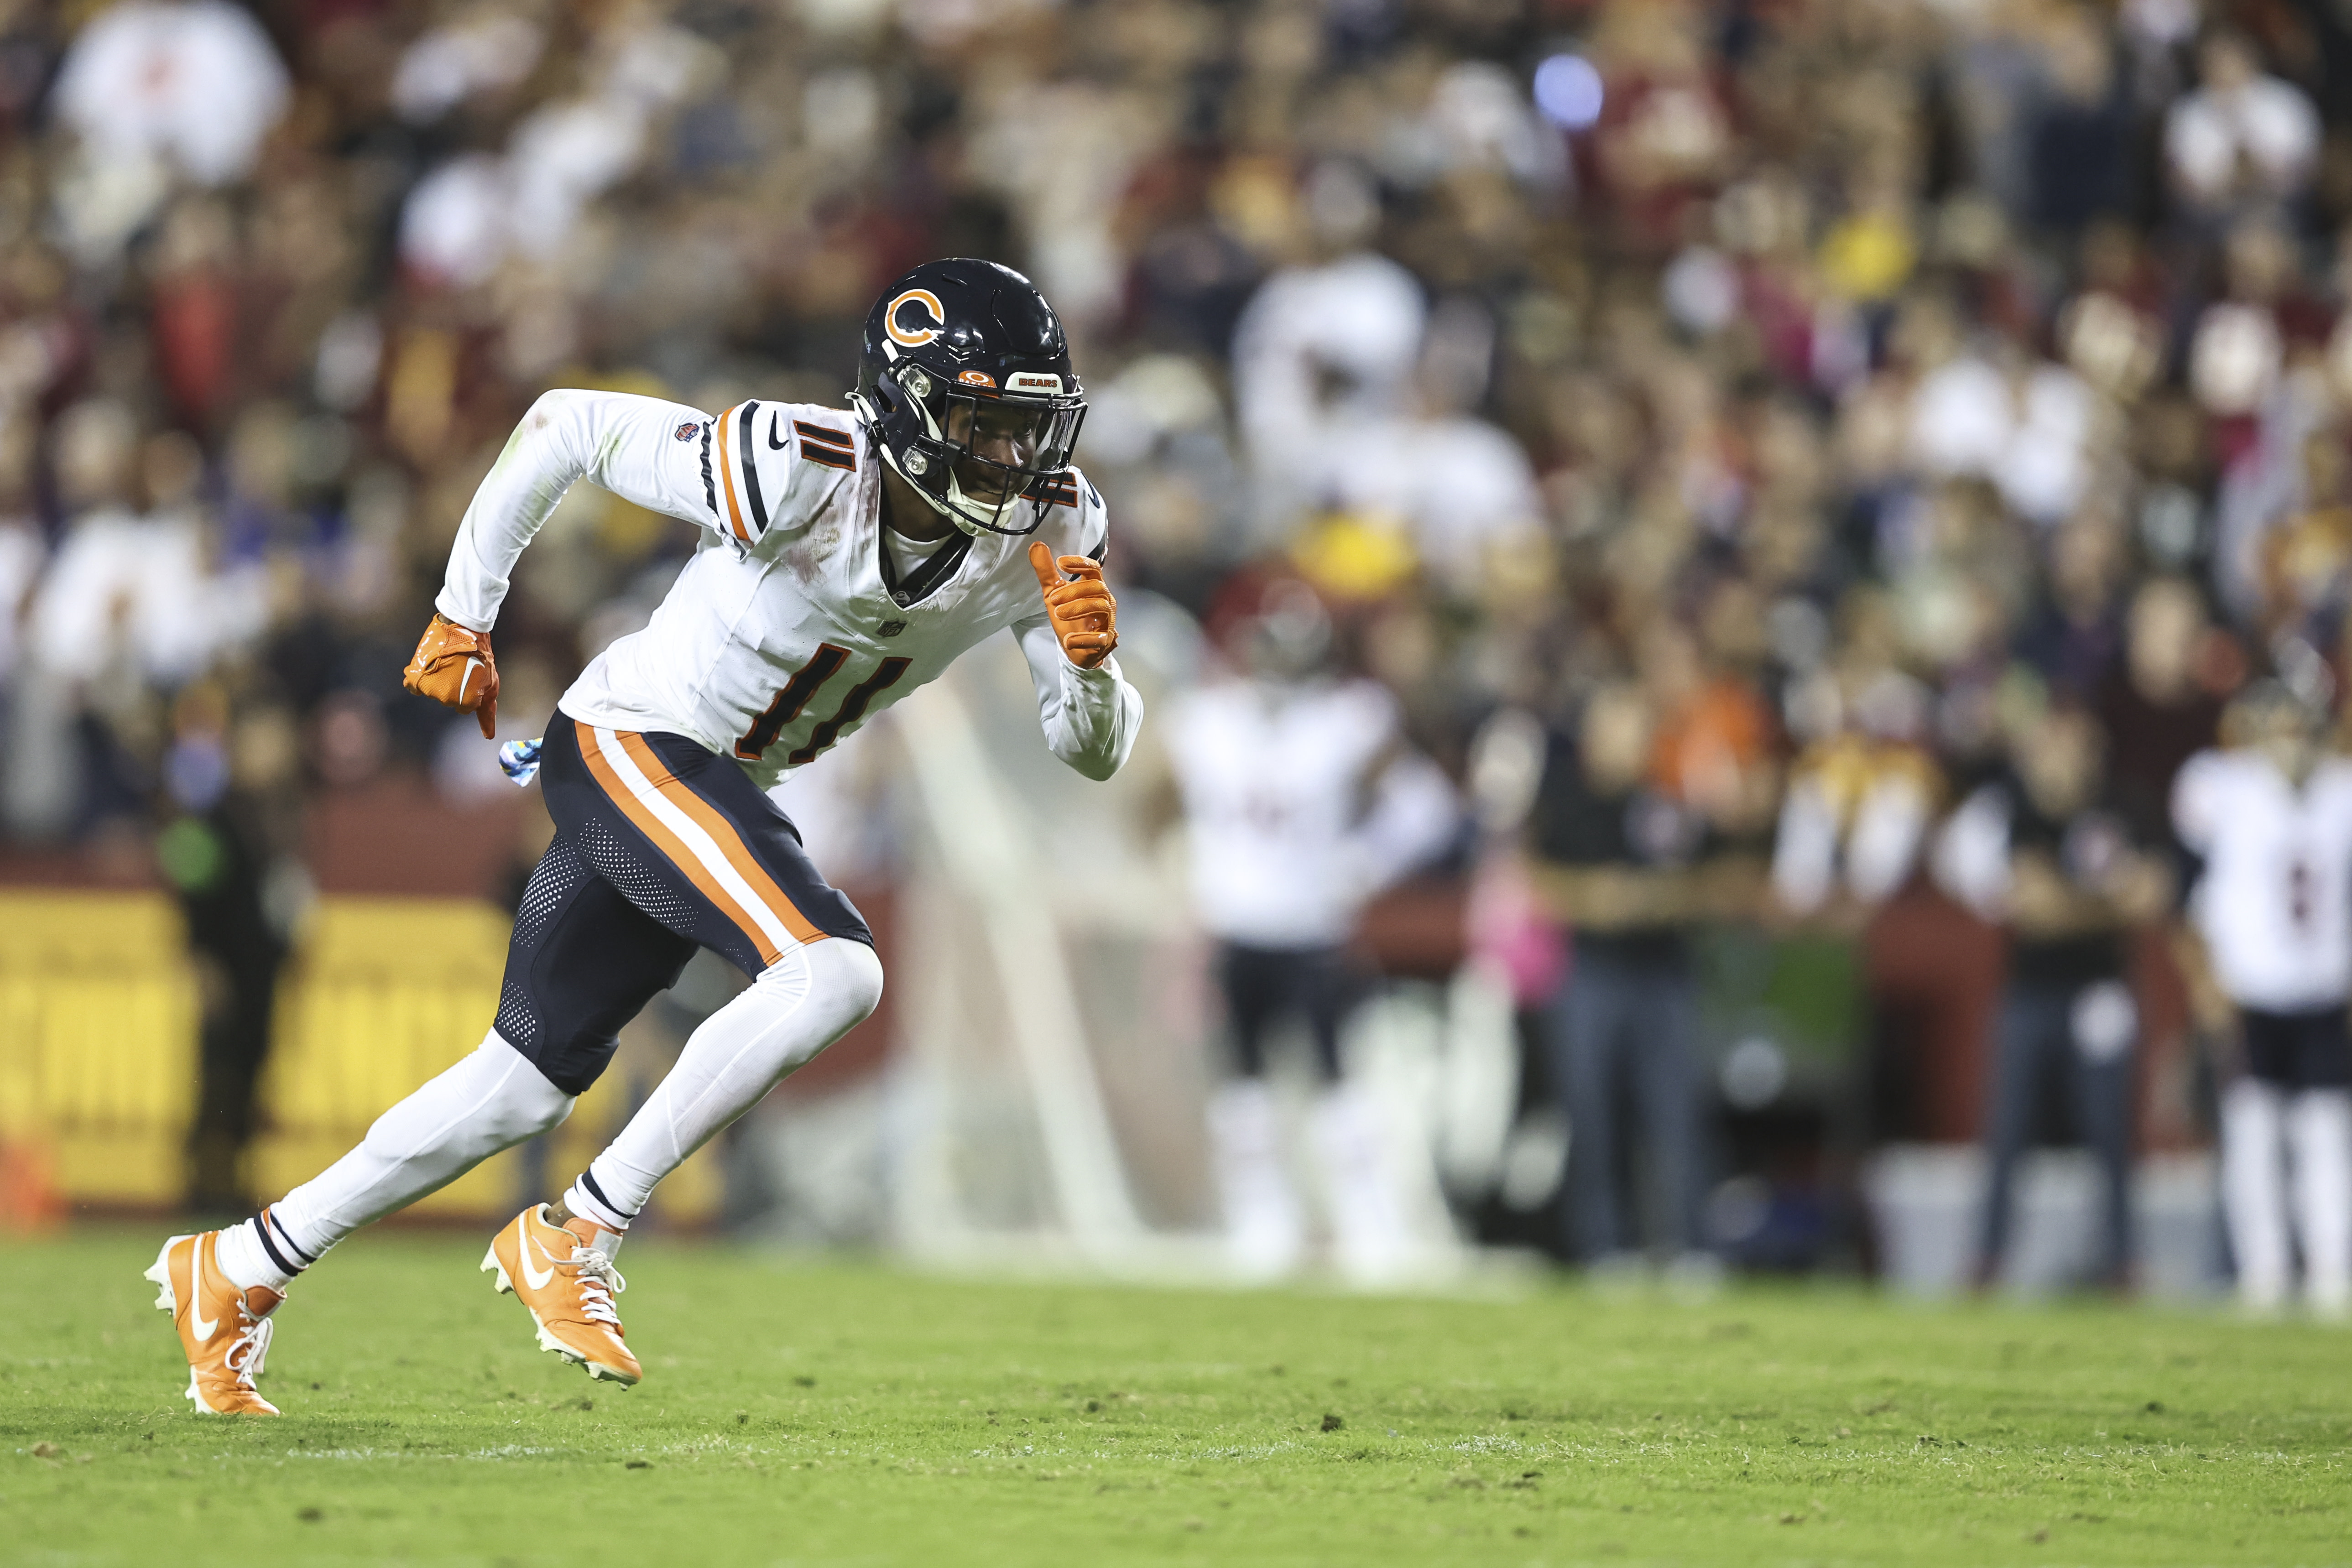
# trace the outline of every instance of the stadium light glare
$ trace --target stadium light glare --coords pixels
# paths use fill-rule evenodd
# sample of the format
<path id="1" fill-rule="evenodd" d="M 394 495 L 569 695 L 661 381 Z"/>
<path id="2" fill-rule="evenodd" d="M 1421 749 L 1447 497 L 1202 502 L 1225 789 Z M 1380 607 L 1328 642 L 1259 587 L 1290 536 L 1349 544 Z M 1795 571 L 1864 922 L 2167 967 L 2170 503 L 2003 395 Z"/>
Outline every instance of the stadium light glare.
<path id="1" fill-rule="evenodd" d="M 1601 73 L 1589 60 L 1576 54 L 1564 53 L 1549 57 L 1539 64 L 1533 79 L 1533 94 L 1537 107 L 1549 121 L 1565 130 L 1576 132 L 1589 128 L 1597 121 L 1604 107 L 1605 90 Z"/>

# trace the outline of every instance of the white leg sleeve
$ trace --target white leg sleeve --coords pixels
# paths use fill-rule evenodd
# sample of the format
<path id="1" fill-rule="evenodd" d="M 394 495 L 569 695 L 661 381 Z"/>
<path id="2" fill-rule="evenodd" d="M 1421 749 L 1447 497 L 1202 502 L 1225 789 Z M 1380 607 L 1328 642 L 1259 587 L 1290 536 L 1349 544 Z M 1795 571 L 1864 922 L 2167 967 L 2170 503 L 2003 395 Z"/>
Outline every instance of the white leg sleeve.
<path id="1" fill-rule="evenodd" d="M 2307 1091 L 2295 1097 L 2287 1110 L 2288 1132 L 2294 1154 L 2296 1220 L 2305 1267 L 2307 1297 L 2315 1312 L 2338 1317 L 2352 1310 L 2352 1091 L 2327 1089 Z"/>
<path id="2" fill-rule="evenodd" d="M 2288 1247 L 2281 1173 L 2283 1098 L 2276 1087 L 2243 1077 L 2224 1091 L 2221 1108 L 2223 1201 L 2238 1266 L 2241 1298 L 2250 1307 L 2269 1310 L 2284 1301 L 2288 1276 Z"/>
<path id="3" fill-rule="evenodd" d="M 1273 1279 L 1295 1269 L 1305 1248 L 1304 1219 L 1283 1159 L 1280 1118 L 1271 1090 L 1258 1079 L 1237 1079 L 1220 1086 L 1206 1107 L 1210 1150 L 1234 1265 L 1247 1279 Z"/>
<path id="4" fill-rule="evenodd" d="M 750 986 L 695 1029 L 674 1068 L 610 1146 L 589 1167 L 596 1186 L 625 1219 L 641 1209 L 656 1185 L 705 1142 L 759 1101 L 776 1083 L 872 1014 L 881 996 L 884 973 L 871 946 L 850 939 L 828 938 L 797 947 L 761 973 Z"/>
<path id="5" fill-rule="evenodd" d="M 1363 1088 L 1343 1082 L 1325 1092 L 1314 1106 L 1310 1119 L 1311 1139 L 1321 1165 L 1338 1260 L 1345 1276 L 1359 1281 L 1378 1282 L 1393 1278 L 1408 1261 L 1410 1239 L 1388 1162 L 1383 1126 L 1378 1105 Z"/>
<path id="6" fill-rule="evenodd" d="M 293 1243 L 312 1260 L 350 1233 L 446 1184 L 488 1157 L 561 1123 L 574 1102 L 492 1030 L 476 1050 L 387 1110 L 374 1122 L 360 1144 L 331 1166 L 271 1206 L 271 1212 Z"/>

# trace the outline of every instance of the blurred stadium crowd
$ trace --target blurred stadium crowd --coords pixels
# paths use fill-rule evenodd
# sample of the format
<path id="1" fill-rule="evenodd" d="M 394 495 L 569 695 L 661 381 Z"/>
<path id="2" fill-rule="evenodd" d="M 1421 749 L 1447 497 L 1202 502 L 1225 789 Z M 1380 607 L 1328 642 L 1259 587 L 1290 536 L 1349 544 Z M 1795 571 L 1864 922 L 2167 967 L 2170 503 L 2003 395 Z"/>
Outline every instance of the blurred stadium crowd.
<path id="1" fill-rule="evenodd" d="M 1158 596 L 1208 629 L 1263 626 L 1266 605 L 1304 583 L 1330 626 L 1330 665 L 1391 695 L 1403 735 L 1463 790 L 1473 944 L 1509 973 L 1528 1015 L 1589 1044 L 1533 1053 L 1531 1072 L 1637 1109 L 1699 1092 L 1653 1079 L 1685 928 L 1727 921 L 1854 942 L 1907 919 L 1930 860 L 1964 895 L 1969 847 L 1933 829 L 2014 751 L 2072 757 L 2105 781 L 2070 786 L 2112 806 L 2130 846 L 2170 848 L 2172 774 L 2214 739 L 2225 700 L 2274 673 L 2302 701 L 2331 708 L 2352 587 L 2352 28 L 2341 7 L 2296 0 L 120 0 L 0 4 L 0 824 L 17 850 L 139 859 L 193 900 L 247 889 L 207 921 L 223 968 L 266 991 L 299 900 L 304 806 L 389 770 L 432 773 L 458 795 L 501 788 L 464 721 L 403 695 L 398 674 L 476 481 L 536 393 L 584 384 L 720 407 L 748 395 L 839 400 L 875 290 L 909 263 L 978 253 L 1024 267 L 1057 304 L 1093 407 L 1079 458 L 1112 507 L 1122 599 Z M 498 630 L 511 723 L 534 724 L 584 658 L 640 621 L 691 545 L 690 530 L 579 497 L 528 557 Z M 1968 1106 L 1871 1091 L 1874 1138 L 1975 1131 Z M 1870 1033 L 1916 1053 L 1943 1026 L 1889 1004 Z M 1664 1232 L 1702 1246 L 1697 1188 L 1668 1195 Z M 1555 936 L 1570 923 L 1582 1001 L 1543 1013 L 1565 966 Z M 1570 1216 L 1589 1255 L 1627 1246 L 1612 1215 Z M 2116 895 L 2116 926 L 2163 919 L 2163 889 Z M 1660 1112 L 1624 1122 L 1670 1152 L 1685 1135 Z"/>

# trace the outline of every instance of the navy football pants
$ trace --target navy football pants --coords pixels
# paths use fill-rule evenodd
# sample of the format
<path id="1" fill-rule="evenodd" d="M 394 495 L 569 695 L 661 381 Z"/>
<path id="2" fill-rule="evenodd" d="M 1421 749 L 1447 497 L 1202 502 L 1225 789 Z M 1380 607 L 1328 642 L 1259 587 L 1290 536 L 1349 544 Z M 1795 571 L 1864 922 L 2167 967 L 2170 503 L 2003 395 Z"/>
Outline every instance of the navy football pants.
<path id="1" fill-rule="evenodd" d="M 872 944 L 869 930 L 848 899 L 825 882 L 803 850 L 796 828 L 735 762 L 680 735 L 593 728 L 559 712 L 551 721 L 541 758 L 541 794 L 558 831 L 522 896 L 512 935 L 495 1026 L 499 1035 L 568 1095 L 584 1092 L 610 1061 L 621 1026 L 677 979 L 697 947 L 709 947 L 753 976 L 797 944 L 834 937 Z"/>

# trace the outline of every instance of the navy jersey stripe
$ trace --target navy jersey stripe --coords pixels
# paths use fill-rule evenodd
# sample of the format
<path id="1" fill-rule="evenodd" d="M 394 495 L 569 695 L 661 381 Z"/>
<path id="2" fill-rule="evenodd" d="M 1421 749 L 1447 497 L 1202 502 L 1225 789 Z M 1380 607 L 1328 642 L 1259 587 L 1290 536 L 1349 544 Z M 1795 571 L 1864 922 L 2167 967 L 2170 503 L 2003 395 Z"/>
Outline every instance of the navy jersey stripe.
<path id="1" fill-rule="evenodd" d="M 706 501 L 714 518 L 723 521 L 719 507 L 710 454 L 712 425 L 707 421 L 703 424 L 700 458 L 702 475 L 706 490 Z"/>
<path id="2" fill-rule="evenodd" d="M 757 529 L 762 535 L 768 530 L 769 519 L 764 506 L 754 458 L 753 404 L 747 402 L 742 406 L 740 438 L 738 444 L 741 468 L 744 475 L 746 494 Z"/>

